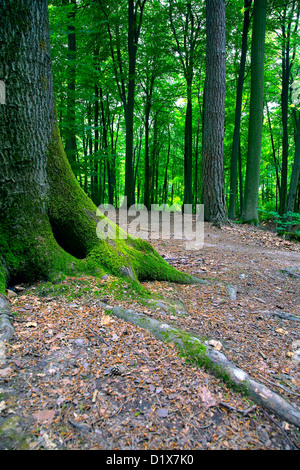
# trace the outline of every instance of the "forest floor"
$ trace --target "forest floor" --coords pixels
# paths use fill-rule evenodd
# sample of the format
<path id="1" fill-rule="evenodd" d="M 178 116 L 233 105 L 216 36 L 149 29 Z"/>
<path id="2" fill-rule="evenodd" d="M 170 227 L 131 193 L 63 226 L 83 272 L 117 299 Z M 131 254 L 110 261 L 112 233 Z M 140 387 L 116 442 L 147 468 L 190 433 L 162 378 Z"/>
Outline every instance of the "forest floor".
<path id="1" fill-rule="evenodd" d="M 141 312 L 209 340 L 236 365 L 289 401 L 299 406 L 300 388 L 299 362 L 294 358 L 295 350 L 300 348 L 300 323 L 283 317 L 286 312 L 299 318 L 300 276 L 283 270 L 300 267 L 300 244 L 282 239 L 270 231 L 245 225 L 231 225 L 220 229 L 205 223 L 205 244 L 199 251 L 187 251 L 182 240 L 156 241 L 152 244 L 165 259 L 177 268 L 212 282 L 205 285 L 178 285 L 167 282 L 147 282 L 142 285 L 150 292 L 145 300 L 131 286 L 112 277 L 67 279 L 57 284 L 43 283 L 33 286 L 14 286 L 18 295 L 10 297 L 15 335 L 6 347 L 7 360 L 0 370 L 0 448 L 58 449 L 149 450 L 294 450 L 300 447 L 299 429 L 268 412 L 206 370 L 188 361 L 175 346 L 158 340 L 149 332 L 106 313 L 104 305 L 121 306 Z M 177 300 L 177 308 L 171 309 L 148 301 L 158 296 L 165 300 Z M 230 298 L 226 283 L 236 287 L 236 297 Z M 111 367 L 119 366 L 119 375 L 113 375 Z"/>

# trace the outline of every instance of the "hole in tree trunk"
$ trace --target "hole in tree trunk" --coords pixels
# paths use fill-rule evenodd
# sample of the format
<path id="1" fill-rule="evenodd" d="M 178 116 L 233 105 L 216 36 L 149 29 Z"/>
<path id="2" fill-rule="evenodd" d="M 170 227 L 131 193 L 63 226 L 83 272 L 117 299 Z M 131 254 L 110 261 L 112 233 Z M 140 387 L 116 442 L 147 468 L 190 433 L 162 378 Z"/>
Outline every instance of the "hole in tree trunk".
<path id="1" fill-rule="evenodd" d="M 82 237 L 76 235 L 76 233 L 73 226 L 71 229 L 67 226 L 63 226 L 51 220 L 51 225 L 54 237 L 59 245 L 68 253 L 78 259 L 84 259 L 87 255 L 85 247 L 82 243 Z"/>

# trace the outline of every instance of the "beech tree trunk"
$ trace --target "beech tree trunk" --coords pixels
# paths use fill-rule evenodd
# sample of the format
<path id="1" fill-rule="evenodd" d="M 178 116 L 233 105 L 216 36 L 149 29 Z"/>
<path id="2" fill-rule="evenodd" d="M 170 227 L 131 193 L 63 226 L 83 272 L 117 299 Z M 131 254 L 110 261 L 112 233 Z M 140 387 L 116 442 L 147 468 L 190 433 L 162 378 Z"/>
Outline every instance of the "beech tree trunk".
<path id="1" fill-rule="evenodd" d="M 50 54 L 48 12 L 48 0 L 2 0 L 0 6 L 0 74 L 6 85 L 7 97 L 6 104 L 0 106 L 0 164 L 2 169 L 0 176 L 0 291 L 4 293 L 8 282 L 48 279 L 56 273 L 101 275 L 106 271 L 120 276 L 120 272 L 131 272 L 133 279 L 168 279 L 180 282 L 191 282 L 191 277 L 177 271 L 166 263 L 147 242 L 131 237 L 112 240 L 99 239 L 95 228 L 104 215 L 96 213 L 96 207 L 81 188 L 72 171 L 63 148 L 56 117 Z M 112 223 L 111 229 L 121 233 Z"/>
<path id="2" fill-rule="evenodd" d="M 290 183 L 287 201 L 287 205 L 286 210 L 288 212 L 296 212 L 295 207 L 297 191 L 299 183 L 300 173 L 300 116 L 295 118 L 297 127 L 296 141 L 295 146 L 295 152 Z"/>
<path id="3" fill-rule="evenodd" d="M 245 7 L 242 42 L 240 65 L 237 88 L 235 116 L 235 123 L 232 148 L 230 182 L 230 196 L 228 214 L 229 218 L 234 220 L 236 217 L 237 179 L 238 160 L 240 147 L 240 132 L 243 86 L 245 71 L 246 59 L 248 40 L 248 34 L 250 19 L 250 9 L 252 0 L 244 0 L 244 9 Z"/>
<path id="4" fill-rule="evenodd" d="M 185 122 L 185 141 L 184 164 L 184 204 L 192 205 L 193 201 L 192 191 L 193 157 L 192 152 L 193 146 L 192 135 L 193 131 L 192 126 L 192 94 L 191 90 L 192 86 L 192 80 L 190 77 L 187 81 L 187 104 Z"/>
<path id="5" fill-rule="evenodd" d="M 72 170 L 77 173 L 78 171 L 77 164 L 77 152 L 76 129 L 76 113 L 75 109 L 76 105 L 76 33 L 74 24 L 76 16 L 76 0 L 66 0 L 63 2 L 67 5 L 71 3 L 72 7 L 68 16 L 69 21 L 68 28 L 68 53 L 67 94 L 67 123 L 65 149 L 68 159 L 71 165 Z"/>
<path id="6" fill-rule="evenodd" d="M 264 53 L 265 37 L 266 15 L 266 0 L 254 0 L 253 29 L 252 36 L 251 59 L 251 86 L 250 109 L 247 162 L 245 186 L 245 194 L 243 208 L 242 217 L 246 222 L 258 224 L 258 204 L 259 184 L 263 118 L 264 90 Z"/>
<path id="7" fill-rule="evenodd" d="M 223 165 L 224 149 L 224 129 L 225 107 L 225 92 L 226 86 L 225 75 L 226 59 L 225 44 L 226 40 L 225 11 L 225 0 L 206 0 L 207 26 L 206 73 L 204 107 L 203 140 L 203 163 L 202 178 L 203 184 L 202 189 L 203 193 L 204 215 L 205 220 L 214 222 L 218 225 L 227 221 L 224 190 L 224 169 Z"/>

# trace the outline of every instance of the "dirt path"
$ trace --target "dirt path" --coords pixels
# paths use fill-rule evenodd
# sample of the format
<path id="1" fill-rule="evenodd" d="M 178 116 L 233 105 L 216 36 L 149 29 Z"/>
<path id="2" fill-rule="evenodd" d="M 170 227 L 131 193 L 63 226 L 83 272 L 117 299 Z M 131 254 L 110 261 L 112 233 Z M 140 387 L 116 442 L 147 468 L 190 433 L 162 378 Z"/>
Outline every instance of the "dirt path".
<path id="1" fill-rule="evenodd" d="M 66 280 L 55 286 L 44 284 L 19 292 L 18 296 L 11 299 L 14 316 L 15 335 L 6 347 L 7 360 L 0 370 L 0 448 L 60 449 L 150 450 L 295 449 L 299 444 L 299 430 L 271 415 L 206 371 L 187 362 L 174 347 L 158 341 L 148 332 L 106 314 L 103 303 L 133 308 L 205 338 L 214 340 L 216 346 L 234 363 L 299 407 L 300 386 L 299 367 L 293 356 L 299 340 L 300 322 L 287 319 L 283 315 L 289 313 L 299 318 L 299 278 L 290 276 L 280 270 L 300 266 L 300 245 L 279 239 L 271 233 L 245 226 L 232 226 L 220 230 L 205 224 L 205 245 L 200 251 L 186 251 L 182 241 L 158 241 L 153 244 L 171 265 L 213 282 L 206 285 L 181 286 L 164 282 L 144 283 L 145 288 L 164 299 L 177 300 L 178 306 L 174 311 L 142 300 L 129 285 L 117 283 L 111 276 L 100 281 L 87 278 Z M 235 288 L 228 292 L 227 283 Z"/>

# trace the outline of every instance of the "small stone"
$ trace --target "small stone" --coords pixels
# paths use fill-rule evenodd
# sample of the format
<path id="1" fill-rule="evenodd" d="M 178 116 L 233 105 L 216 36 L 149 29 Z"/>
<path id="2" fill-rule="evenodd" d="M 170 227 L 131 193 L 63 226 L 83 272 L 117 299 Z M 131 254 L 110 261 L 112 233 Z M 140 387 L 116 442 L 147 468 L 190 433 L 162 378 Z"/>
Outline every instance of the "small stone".
<path id="1" fill-rule="evenodd" d="M 208 345 L 213 347 L 216 350 L 221 350 L 222 346 L 222 343 L 219 341 L 215 340 L 211 339 L 213 340 L 205 341 L 205 344 L 209 344 Z"/>
<path id="2" fill-rule="evenodd" d="M 17 293 L 16 293 L 13 291 L 8 289 L 7 288 L 6 293 L 8 299 L 12 298 L 17 297 Z"/>
<path id="3" fill-rule="evenodd" d="M 291 346 L 293 350 L 300 349 L 300 340 L 296 340 L 292 342 L 292 346 Z"/>
<path id="4" fill-rule="evenodd" d="M 84 338 L 79 338 L 75 339 L 75 344 L 80 347 L 87 347 L 88 345 L 88 340 Z"/>
<path id="5" fill-rule="evenodd" d="M 13 337 L 14 333 L 14 329 L 9 320 L 9 319 L 8 315 L 4 314 L 3 314 L 1 315 L 0 316 L 0 341 L 8 340 L 6 341 L 8 341 Z"/>
<path id="6" fill-rule="evenodd" d="M 0 367 L 6 363 L 6 348 L 5 343 L 4 341 L 0 341 Z"/>
<path id="7" fill-rule="evenodd" d="M 122 266 L 120 269 L 120 273 L 124 275 L 125 277 L 133 279 L 135 278 L 132 268 L 129 266 Z"/>
<path id="8" fill-rule="evenodd" d="M 293 354 L 291 360 L 292 358 L 292 361 L 296 363 L 300 363 L 300 349 L 296 350 L 295 350 Z"/>

